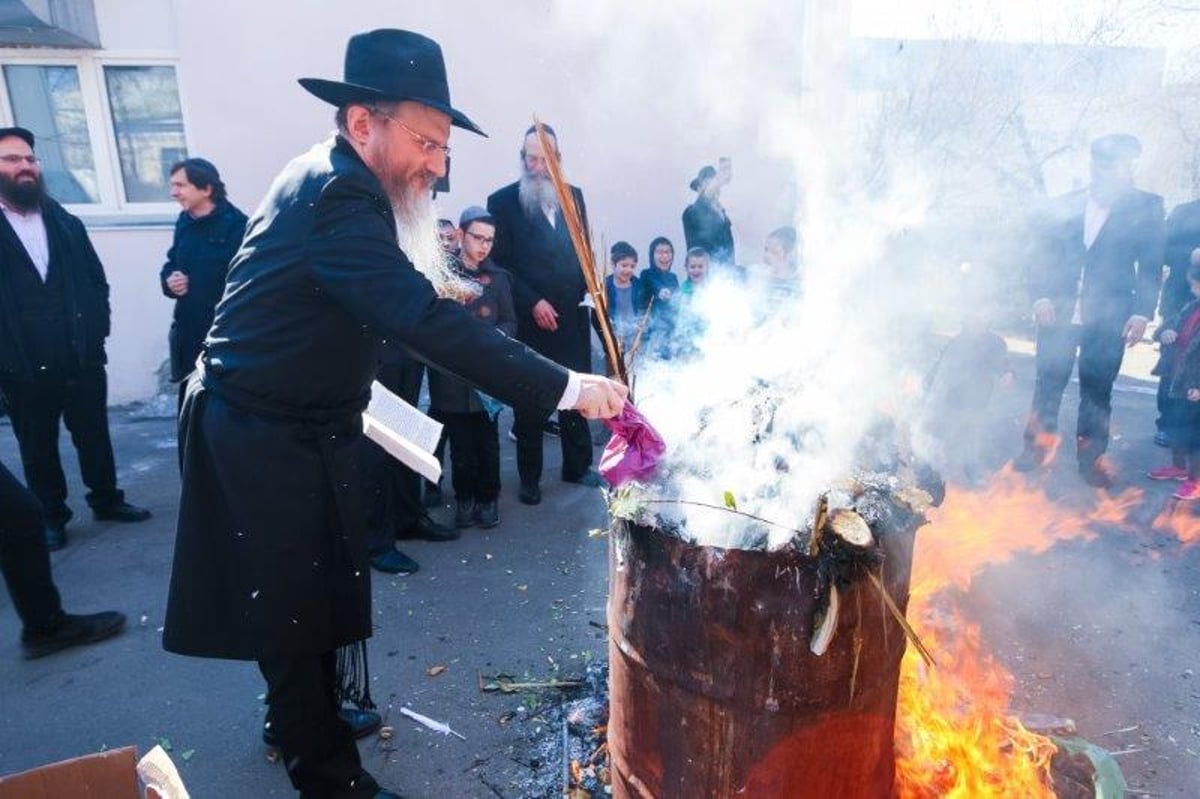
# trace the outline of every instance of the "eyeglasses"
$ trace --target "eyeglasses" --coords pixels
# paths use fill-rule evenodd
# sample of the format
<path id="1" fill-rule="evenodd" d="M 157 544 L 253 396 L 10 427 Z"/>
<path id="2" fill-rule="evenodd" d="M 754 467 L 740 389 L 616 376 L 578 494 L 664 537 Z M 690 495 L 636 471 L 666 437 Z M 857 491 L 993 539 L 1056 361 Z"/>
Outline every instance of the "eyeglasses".
<path id="1" fill-rule="evenodd" d="M 472 232 L 466 232 L 467 236 L 473 239 L 481 244 L 485 244 L 489 245 L 494 243 L 494 237 L 488 237 Z"/>
<path id="2" fill-rule="evenodd" d="M 452 147 L 437 142 L 413 130 L 397 118 L 379 109 L 372 109 L 374 113 L 384 117 L 398 125 L 420 146 L 425 155 L 432 155 L 439 152 L 448 158 Z"/>
<path id="3" fill-rule="evenodd" d="M 5 154 L 0 156 L 0 162 L 11 165 L 16 165 L 23 162 L 29 165 L 37 165 L 40 160 L 36 155 Z"/>

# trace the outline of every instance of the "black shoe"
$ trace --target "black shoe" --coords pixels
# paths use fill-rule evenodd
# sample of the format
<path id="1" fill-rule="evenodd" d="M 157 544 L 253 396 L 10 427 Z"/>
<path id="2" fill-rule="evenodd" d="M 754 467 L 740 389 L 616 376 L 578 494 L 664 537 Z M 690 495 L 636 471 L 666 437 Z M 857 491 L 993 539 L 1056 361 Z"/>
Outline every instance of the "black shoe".
<path id="1" fill-rule="evenodd" d="M 393 548 L 379 555 L 371 557 L 371 566 L 378 571 L 389 574 L 411 575 L 419 570 L 419 564 L 414 560 L 400 551 Z"/>
<path id="2" fill-rule="evenodd" d="M 54 632 L 33 634 L 22 633 L 21 642 L 26 660 L 40 658 L 71 647 L 98 642 L 118 634 L 124 627 L 126 620 L 124 614 L 114 611 L 107 611 L 99 613 L 83 615 L 64 614 L 62 622 Z"/>
<path id="3" fill-rule="evenodd" d="M 1042 450 L 1034 448 L 1026 448 L 1022 453 L 1013 460 L 1013 465 L 1015 470 L 1022 473 L 1027 473 L 1032 472 L 1040 468 L 1043 464 L 1045 455 Z"/>
<path id="4" fill-rule="evenodd" d="M 96 520 L 105 521 L 113 521 L 130 523 L 144 521 L 150 519 L 153 514 L 148 510 L 122 501 L 108 506 L 93 509 L 93 515 Z"/>
<path id="5" fill-rule="evenodd" d="M 441 489 L 437 484 L 430 483 L 426 483 L 423 504 L 426 509 L 433 509 L 441 506 L 443 502 L 443 497 Z"/>
<path id="6" fill-rule="evenodd" d="M 397 539 L 417 539 L 435 542 L 444 542 L 458 539 L 461 535 L 458 531 L 436 522 L 427 515 L 423 515 L 406 530 L 397 535 Z"/>
<path id="7" fill-rule="evenodd" d="M 363 738 L 377 731 L 382 726 L 382 719 L 379 713 L 372 711 L 344 707 L 339 710 L 339 717 L 348 724 L 355 739 Z M 267 746 L 278 747 L 276 733 L 269 723 L 264 723 L 262 734 L 262 740 Z"/>
<path id="8" fill-rule="evenodd" d="M 541 501 L 541 494 L 539 485 L 536 483 L 522 483 L 519 492 L 518 497 L 520 502 L 527 505 L 538 505 Z"/>
<path id="9" fill-rule="evenodd" d="M 47 546 L 50 551 L 55 551 L 63 549 L 66 545 L 67 541 L 67 536 L 64 524 L 47 522 L 44 527 Z"/>
<path id="10" fill-rule="evenodd" d="M 477 503 L 475 507 L 475 522 L 478 527 L 486 529 L 495 527 L 499 524 L 498 509 L 498 504 L 496 500 Z"/>
<path id="11" fill-rule="evenodd" d="M 577 477 L 571 477 L 563 476 L 563 481 L 588 487 L 608 487 L 608 483 L 599 473 L 591 469 L 589 469 Z"/>
<path id="12" fill-rule="evenodd" d="M 1168 435 L 1163 431 L 1157 431 L 1153 439 L 1155 445 L 1161 447 L 1169 447 L 1170 443 Z"/>
<path id="13" fill-rule="evenodd" d="M 1099 461 L 1079 463 L 1079 473 L 1084 482 L 1090 486 L 1097 488 L 1104 489 L 1112 487 L 1113 483 L 1113 477 L 1103 466 Z"/>
<path id="14" fill-rule="evenodd" d="M 545 435 L 560 437 L 560 427 L 557 421 L 549 419 L 543 424 L 543 431 Z"/>
<path id="15" fill-rule="evenodd" d="M 456 504 L 456 510 L 454 524 L 455 528 L 464 529 L 473 526 L 476 507 L 474 500 L 458 500 Z"/>

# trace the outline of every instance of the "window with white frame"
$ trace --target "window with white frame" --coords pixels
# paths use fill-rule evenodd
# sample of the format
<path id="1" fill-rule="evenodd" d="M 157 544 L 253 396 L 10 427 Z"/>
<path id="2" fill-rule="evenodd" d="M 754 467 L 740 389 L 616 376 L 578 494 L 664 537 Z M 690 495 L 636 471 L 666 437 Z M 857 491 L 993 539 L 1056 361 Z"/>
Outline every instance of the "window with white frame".
<path id="1" fill-rule="evenodd" d="M 169 167 L 187 156 L 187 146 L 175 65 L 156 59 L 136 59 L 94 55 L 67 58 L 49 52 L 43 59 L 26 51 L 0 51 L 0 119 L 33 130 L 49 194 L 75 211 L 86 215 L 125 212 L 156 214 L 176 210 L 169 197 Z"/>

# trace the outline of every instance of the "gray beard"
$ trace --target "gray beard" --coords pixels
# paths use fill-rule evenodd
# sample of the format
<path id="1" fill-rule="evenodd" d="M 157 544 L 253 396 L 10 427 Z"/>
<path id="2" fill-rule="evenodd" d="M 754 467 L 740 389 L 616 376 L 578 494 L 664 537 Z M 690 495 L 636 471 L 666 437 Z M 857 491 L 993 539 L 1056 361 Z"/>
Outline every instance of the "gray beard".
<path id="1" fill-rule="evenodd" d="M 419 272 L 428 279 L 439 296 L 458 299 L 473 293 L 473 289 L 453 271 L 451 260 L 442 247 L 438 234 L 438 212 L 430 195 L 420 191 L 415 197 L 410 191 L 393 197 L 393 209 L 397 224 L 397 241 L 401 249 Z"/>
<path id="2" fill-rule="evenodd" d="M 544 208 L 549 207 L 555 209 L 559 207 L 558 196 L 550 177 L 536 177 L 524 172 L 521 177 L 518 186 L 520 203 L 527 218 L 534 218 L 538 215 L 544 215 Z"/>

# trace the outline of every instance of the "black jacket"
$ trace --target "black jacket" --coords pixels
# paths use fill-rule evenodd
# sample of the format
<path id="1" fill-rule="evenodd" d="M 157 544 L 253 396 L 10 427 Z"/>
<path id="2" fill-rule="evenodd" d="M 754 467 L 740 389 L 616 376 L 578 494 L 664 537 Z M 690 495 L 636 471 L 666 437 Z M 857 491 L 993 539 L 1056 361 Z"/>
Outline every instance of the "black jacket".
<path id="1" fill-rule="evenodd" d="M 586 284 L 561 209 L 557 212 L 556 223 L 553 227 L 541 212 L 527 217 L 520 203 L 518 183 L 513 183 L 493 193 L 487 200 L 487 208 L 496 221 L 495 244 L 490 258 L 511 275 L 518 322 L 518 337 L 538 352 L 578 371 L 590 371 L 590 312 L 578 306 L 586 292 Z M 559 313 L 558 330 L 550 332 L 537 327 L 532 316 L 532 307 L 543 298 Z M 588 226 L 586 208 L 581 190 L 571 187 L 586 230 Z"/>
<path id="2" fill-rule="evenodd" d="M 220 201 L 209 215 L 197 219 L 185 212 L 180 213 L 175 226 L 173 242 L 160 273 L 161 288 L 165 296 L 176 302 L 169 337 L 172 381 L 180 381 L 192 371 L 206 335 L 212 324 L 215 306 L 222 296 L 229 264 L 241 244 L 247 221 L 246 215 L 227 201 Z M 179 298 L 167 287 L 166 278 L 177 270 L 189 277 L 188 293 Z"/>
<path id="3" fill-rule="evenodd" d="M 724 209 L 699 195 L 696 200 L 683 211 L 682 220 L 687 250 L 698 246 L 706 250 L 715 264 L 736 265 L 731 221 Z"/>
<path id="4" fill-rule="evenodd" d="M 1160 308 L 1162 319 L 1169 320 L 1176 316 L 1183 307 L 1193 299 L 1186 276 L 1192 251 L 1200 246 L 1200 199 L 1177 206 L 1168 217 L 1166 223 L 1166 242 L 1164 254 L 1164 263 L 1170 270 L 1163 287 Z"/>
<path id="5" fill-rule="evenodd" d="M 399 340 L 418 356 L 453 372 L 509 404 L 553 410 L 567 384 L 567 371 L 474 318 L 455 302 L 440 299 L 397 246 L 395 220 L 383 187 L 346 142 L 337 138 L 318 145 L 286 166 L 251 220 L 242 246 L 233 261 L 197 373 L 190 378 L 179 423 L 183 485 L 163 644 L 170 651 L 199 656 L 256 659 L 267 655 L 327 652 L 371 635 L 370 586 L 362 480 L 358 470 L 363 444 L 361 417 L 378 364 L 382 337 Z"/>
<path id="6" fill-rule="evenodd" d="M 1114 203 L 1104 225 L 1090 248 L 1084 248 L 1083 238 L 1087 191 L 1078 191 L 1056 199 L 1037 225 L 1037 254 L 1030 268 L 1030 287 L 1033 300 L 1048 298 L 1053 302 L 1057 323 L 1066 324 L 1071 320 L 1077 295 L 1081 298 L 1082 324 L 1107 332 L 1120 332 L 1129 317 L 1135 314 L 1151 319 L 1154 314 L 1160 284 L 1164 242 L 1163 203 L 1161 196 L 1134 189 L 1129 191 Z M 1082 277 L 1082 293 L 1078 288 Z"/>
<path id="7" fill-rule="evenodd" d="M 45 198 L 42 208 L 42 216 L 46 228 L 51 268 L 64 272 L 64 312 L 67 322 L 73 365 L 81 368 L 106 364 L 105 340 L 110 333 L 109 288 L 102 265 L 81 221 L 52 199 Z M 27 356 L 28 343 L 24 339 L 20 302 L 12 283 L 13 269 L 36 269 L 22 243 L 4 215 L 0 213 L 0 378 L 23 380 L 30 379 L 33 367 Z"/>
<path id="8" fill-rule="evenodd" d="M 462 267 L 457 270 L 463 277 L 476 283 L 480 288 L 480 295 L 465 305 L 467 311 L 480 320 L 495 327 L 509 337 L 515 337 L 517 332 L 517 320 L 514 308 L 510 275 L 486 258 L 475 271 Z M 486 410 L 477 393 L 469 384 L 431 368 L 429 375 L 430 408 L 439 412 L 458 413 L 472 413 Z"/>

